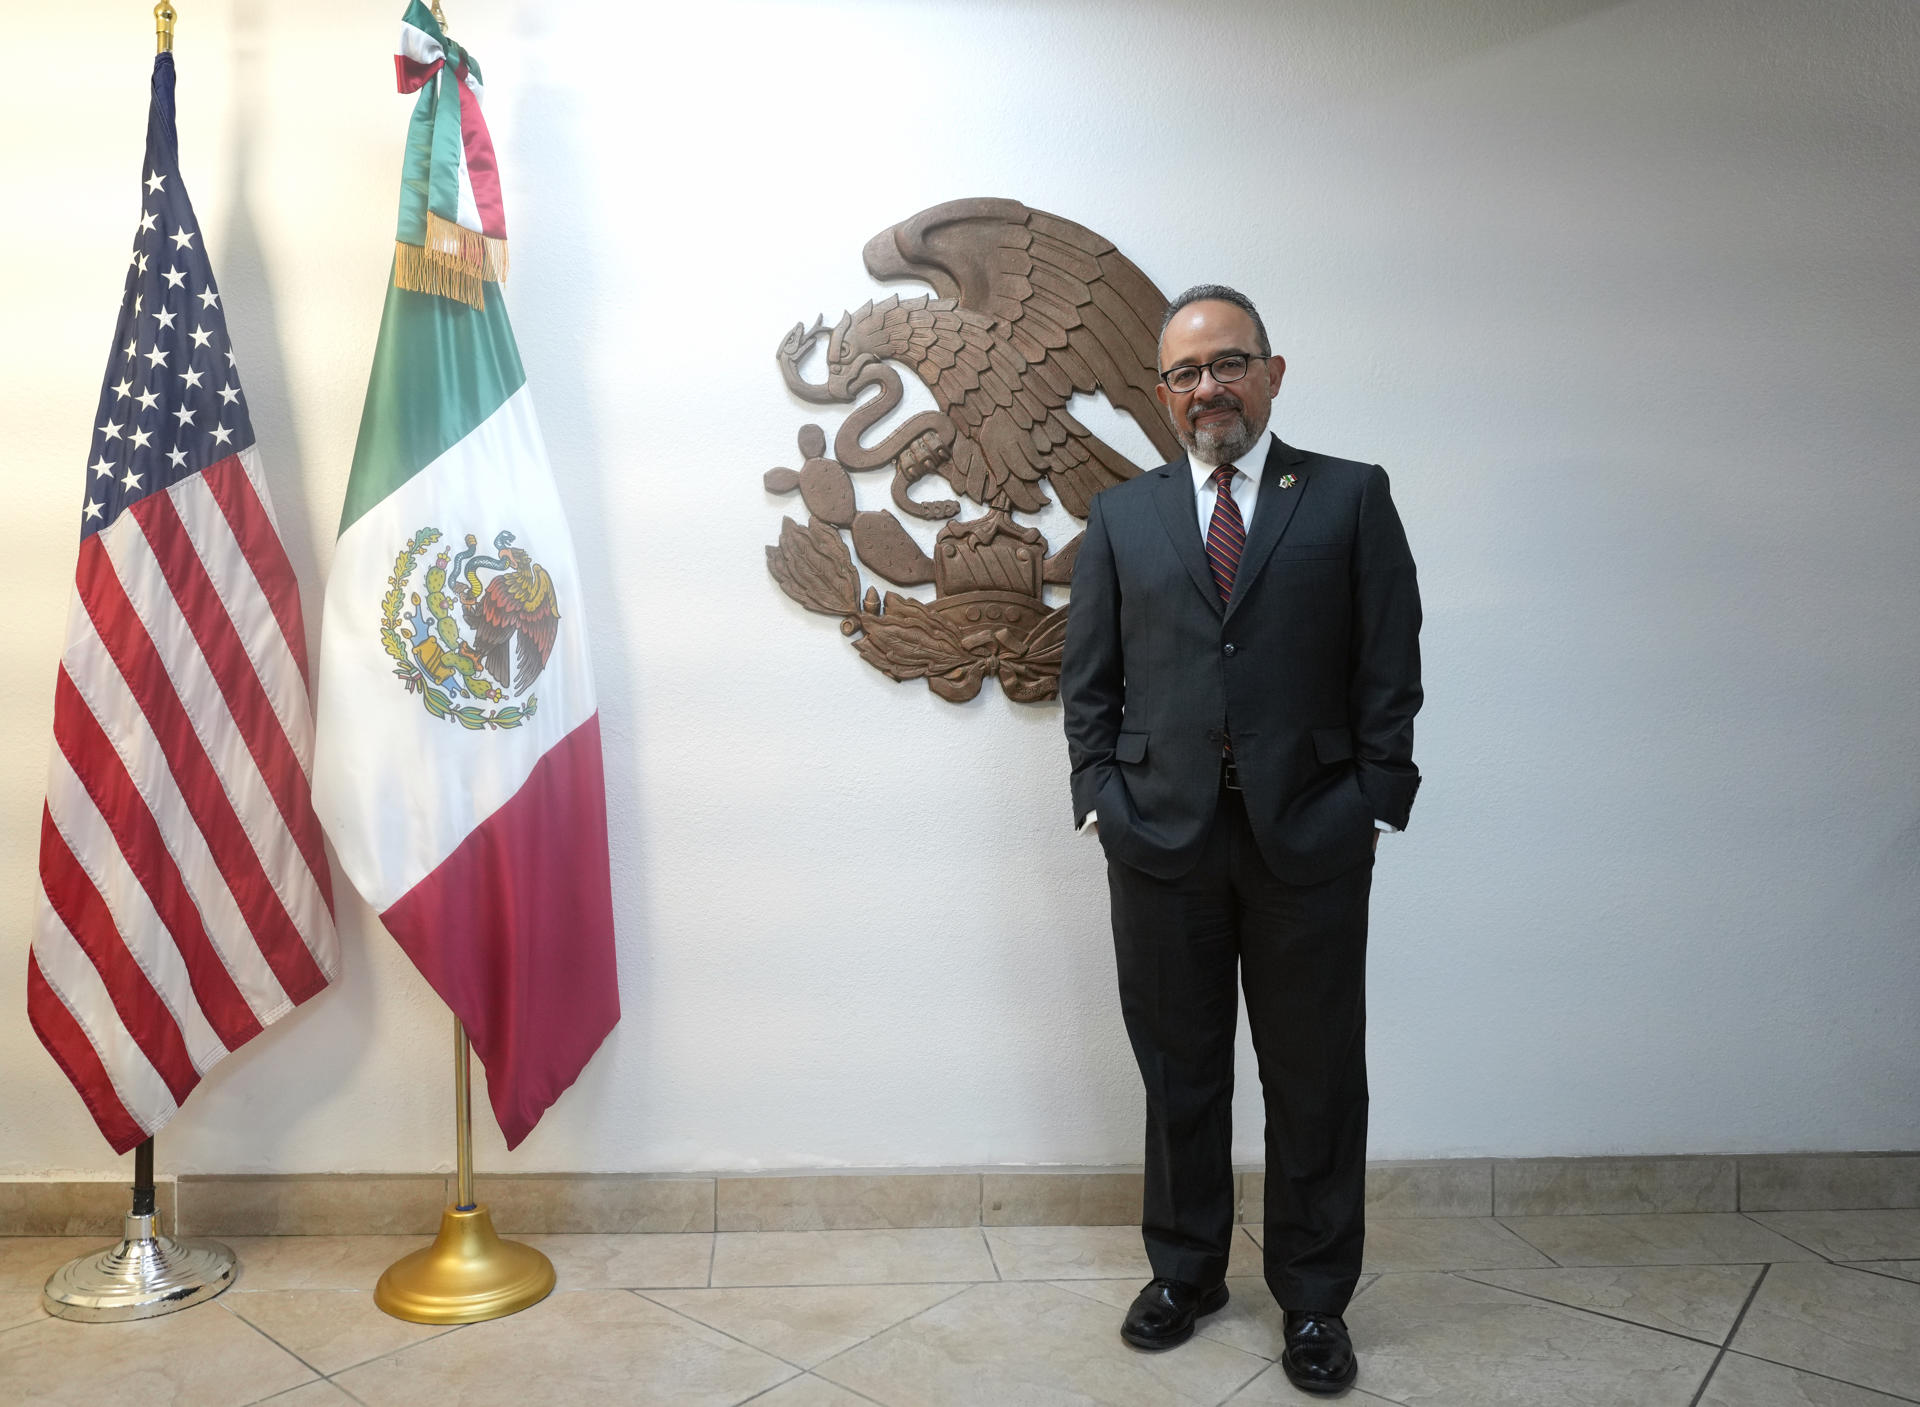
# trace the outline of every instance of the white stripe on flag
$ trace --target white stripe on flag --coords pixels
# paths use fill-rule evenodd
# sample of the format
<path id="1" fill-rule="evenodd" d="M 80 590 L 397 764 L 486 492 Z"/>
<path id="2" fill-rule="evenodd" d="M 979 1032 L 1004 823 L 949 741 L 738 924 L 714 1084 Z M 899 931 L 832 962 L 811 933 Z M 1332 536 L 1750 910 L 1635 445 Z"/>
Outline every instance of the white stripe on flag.
<path id="1" fill-rule="evenodd" d="M 228 1053 L 195 998 L 187 966 L 141 882 L 126 861 L 118 841 L 63 753 L 54 749 L 46 805 L 55 826 L 104 901 L 130 958 L 143 972 L 180 1031 L 195 1069 L 203 1074 Z"/>
<path id="2" fill-rule="evenodd" d="M 158 654 L 181 703 L 269 881 L 310 950 L 330 928 L 323 899 L 303 853 L 288 828 L 148 542 L 131 514 L 97 534 Z"/>
<path id="3" fill-rule="evenodd" d="M 445 57 L 441 43 L 422 30 L 403 21 L 400 27 L 401 31 L 398 52 L 401 56 L 424 66 L 429 66 Z"/>
<path id="4" fill-rule="evenodd" d="M 228 886 L 166 760 L 164 749 L 108 652 L 76 593 L 64 664 L 78 694 L 115 747 L 132 780 L 152 814 L 213 945 L 255 1017 L 266 1026 L 293 1006 L 268 964 Z"/>
<path id="5" fill-rule="evenodd" d="M 150 1133 L 177 1113 L 177 1105 L 160 1074 L 121 1021 L 109 993 L 97 970 L 50 904 L 43 889 L 37 895 L 38 919 L 32 952 L 48 984 L 79 1025 L 99 1057 L 117 1096 L 135 1121 Z"/>
<path id="6" fill-rule="evenodd" d="M 308 701 L 298 666 L 264 591 L 254 577 L 246 555 L 203 475 L 195 475 L 169 489 L 185 531 L 202 561 L 304 772 L 310 776 L 312 767 L 311 720 Z"/>
<path id="7" fill-rule="evenodd" d="M 482 226 L 472 185 L 466 149 L 463 140 L 457 169 L 458 181 L 458 211 L 457 222 L 462 228 L 478 232 Z"/>

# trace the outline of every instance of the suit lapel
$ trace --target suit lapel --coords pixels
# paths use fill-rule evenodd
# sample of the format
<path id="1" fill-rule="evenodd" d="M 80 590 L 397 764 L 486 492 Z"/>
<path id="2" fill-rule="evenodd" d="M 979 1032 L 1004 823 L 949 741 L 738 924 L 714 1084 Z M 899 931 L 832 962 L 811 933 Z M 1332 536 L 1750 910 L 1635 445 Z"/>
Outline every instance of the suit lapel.
<path id="1" fill-rule="evenodd" d="M 1153 497 L 1164 526 L 1178 556 L 1206 601 L 1216 614 L 1222 612 L 1218 592 L 1207 562 L 1199 531 L 1191 471 L 1188 462 L 1184 459 L 1156 471 L 1159 481 L 1154 486 Z"/>
<path id="2" fill-rule="evenodd" d="M 1235 578 L 1233 591 L 1225 613 L 1228 618 L 1245 598 L 1286 529 L 1308 485 L 1310 475 L 1299 473 L 1290 487 L 1282 488 L 1279 482 L 1291 468 L 1303 462 L 1306 456 L 1275 437 L 1264 465 L 1254 518 Z"/>

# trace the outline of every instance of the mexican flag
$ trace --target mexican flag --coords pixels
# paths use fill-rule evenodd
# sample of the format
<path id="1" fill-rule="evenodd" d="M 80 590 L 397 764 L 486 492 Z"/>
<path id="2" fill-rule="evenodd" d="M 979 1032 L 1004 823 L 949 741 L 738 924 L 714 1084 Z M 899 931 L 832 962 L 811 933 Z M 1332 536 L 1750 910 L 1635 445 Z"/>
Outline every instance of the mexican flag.
<path id="1" fill-rule="evenodd" d="M 402 92 L 419 91 L 407 142 L 396 253 L 324 605 L 313 803 L 346 874 L 464 1027 L 487 1072 L 491 1102 L 509 1147 L 517 1146 L 586 1064 L 619 1017 L 601 746 L 580 575 L 499 285 L 507 251 L 497 169 L 480 109 L 480 68 L 417 1 L 406 12 L 397 64 Z"/>

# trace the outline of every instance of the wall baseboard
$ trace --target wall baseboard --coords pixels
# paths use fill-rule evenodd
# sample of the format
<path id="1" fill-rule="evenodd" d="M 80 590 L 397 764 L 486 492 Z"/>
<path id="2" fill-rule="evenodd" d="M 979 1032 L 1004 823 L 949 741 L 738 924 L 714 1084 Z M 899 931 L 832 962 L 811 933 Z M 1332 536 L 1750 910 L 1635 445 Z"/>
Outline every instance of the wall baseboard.
<path id="1" fill-rule="evenodd" d="M 991 1225 L 1128 1225 L 1138 1221 L 1142 1181 L 1137 1169 L 1020 1169 L 695 1175 L 549 1173 L 477 1177 L 477 1192 L 508 1234 L 873 1229 Z M 1367 1213 L 1375 1218 L 1920 1208 L 1920 1152 L 1887 1153 L 1434 1160 L 1372 1163 L 1367 1170 Z M 431 1235 L 449 1198 L 449 1174 L 183 1175 L 158 1187 L 162 1225 L 186 1235 Z M 126 1184 L 100 1181 L 0 1180 L 0 1236 L 109 1235 L 116 1233 L 129 1205 Z M 1239 1220 L 1260 1221 L 1266 1175 L 1254 1168 L 1235 1174 Z"/>

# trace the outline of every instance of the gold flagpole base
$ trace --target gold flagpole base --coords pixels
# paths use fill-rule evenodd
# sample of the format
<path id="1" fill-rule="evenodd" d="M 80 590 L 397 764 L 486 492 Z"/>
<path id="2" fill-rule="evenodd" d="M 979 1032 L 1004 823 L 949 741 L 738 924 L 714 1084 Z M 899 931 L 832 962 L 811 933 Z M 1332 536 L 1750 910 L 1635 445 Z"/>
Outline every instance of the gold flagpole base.
<path id="1" fill-rule="evenodd" d="M 382 1274 L 374 1290 L 375 1305 L 391 1316 L 415 1323 L 460 1324 L 489 1320 L 513 1314 L 542 1300 L 555 1288 L 555 1273 L 549 1258 L 531 1246 L 499 1238 L 484 1204 L 469 1209 L 447 1208 L 435 1243 L 395 1262 Z"/>

